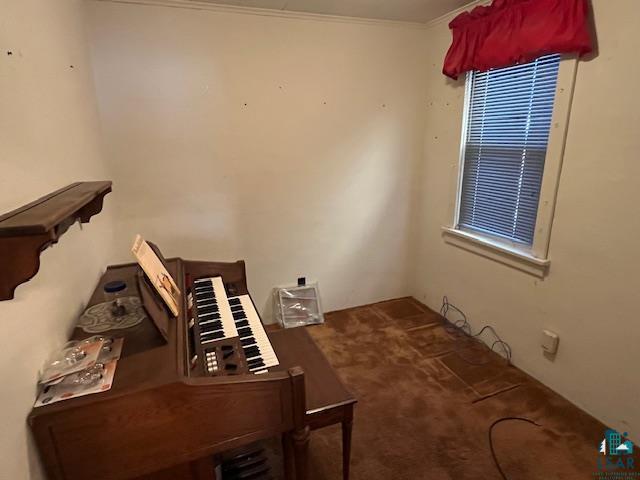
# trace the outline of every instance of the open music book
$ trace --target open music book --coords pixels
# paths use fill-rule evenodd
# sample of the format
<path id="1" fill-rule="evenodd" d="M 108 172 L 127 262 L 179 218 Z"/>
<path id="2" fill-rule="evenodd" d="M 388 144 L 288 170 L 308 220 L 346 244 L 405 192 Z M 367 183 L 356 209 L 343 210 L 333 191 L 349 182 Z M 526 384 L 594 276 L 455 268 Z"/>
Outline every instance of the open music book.
<path id="1" fill-rule="evenodd" d="M 178 316 L 179 312 L 178 304 L 180 291 L 173 279 L 159 258 L 146 241 L 139 235 L 137 235 L 133 244 L 132 251 L 139 264 L 174 316 Z"/>

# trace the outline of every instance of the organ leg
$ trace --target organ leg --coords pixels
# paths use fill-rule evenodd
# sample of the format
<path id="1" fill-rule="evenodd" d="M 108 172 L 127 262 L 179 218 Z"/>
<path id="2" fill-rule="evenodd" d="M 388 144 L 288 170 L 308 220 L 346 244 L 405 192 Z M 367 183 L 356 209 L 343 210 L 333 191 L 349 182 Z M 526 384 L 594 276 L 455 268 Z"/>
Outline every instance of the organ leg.
<path id="1" fill-rule="evenodd" d="M 343 480 L 349 480 L 350 470 L 351 443 L 352 429 L 353 421 L 350 419 L 342 422 L 342 444 L 343 466 Z"/>
<path id="2" fill-rule="evenodd" d="M 292 436 L 295 455 L 295 464 L 296 480 L 307 480 L 308 476 L 308 448 L 310 437 L 310 430 L 309 426 L 305 426 L 303 429 L 294 431 Z"/>

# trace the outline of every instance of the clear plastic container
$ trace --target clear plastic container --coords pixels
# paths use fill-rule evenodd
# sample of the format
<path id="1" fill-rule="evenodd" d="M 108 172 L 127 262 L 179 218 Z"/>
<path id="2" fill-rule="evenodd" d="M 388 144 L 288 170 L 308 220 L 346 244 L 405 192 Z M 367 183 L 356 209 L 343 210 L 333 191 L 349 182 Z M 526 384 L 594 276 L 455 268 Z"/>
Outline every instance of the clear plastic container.
<path id="1" fill-rule="evenodd" d="M 290 328 L 308 325 L 320 324 L 324 322 L 324 318 L 320 300 L 320 296 L 317 282 L 304 285 L 285 287 L 279 287 L 274 290 L 274 309 L 277 321 L 285 328 Z"/>

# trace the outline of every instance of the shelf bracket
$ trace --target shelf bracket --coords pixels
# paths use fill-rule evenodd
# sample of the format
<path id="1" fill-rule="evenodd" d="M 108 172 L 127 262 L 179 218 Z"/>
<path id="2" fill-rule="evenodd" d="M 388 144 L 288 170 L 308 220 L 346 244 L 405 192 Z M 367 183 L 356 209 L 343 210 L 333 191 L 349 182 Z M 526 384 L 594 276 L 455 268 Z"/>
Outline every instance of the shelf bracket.
<path id="1" fill-rule="evenodd" d="M 15 290 L 19 285 L 28 281 L 36 275 L 40 266 L 40 255 L 43 250 L 56 243 L 63 234 L 77 221 L 88 223 L 93 216 L 101 212 L 105 195 L 111 192 L 111 181 L 102 182 L 77 182 L 6 214 L 0 216 L 0 301 L 13 299 Z"/>

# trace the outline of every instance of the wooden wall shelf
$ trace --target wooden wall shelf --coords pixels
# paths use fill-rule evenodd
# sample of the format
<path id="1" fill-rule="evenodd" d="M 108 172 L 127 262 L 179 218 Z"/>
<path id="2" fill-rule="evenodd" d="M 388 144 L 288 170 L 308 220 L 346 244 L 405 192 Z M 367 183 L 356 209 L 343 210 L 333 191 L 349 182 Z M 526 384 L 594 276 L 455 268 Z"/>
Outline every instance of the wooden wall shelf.
<path id="1" fill-rule="evenodd" d="M 102 210 L 104 196 L 112 191 L 112 181 L 96 181 L 74 183 L 10 212 L 0 216 L 0 301 L 12 299 L 17 286 L 31 279 L 38 272 L 40 264 L 40 253 L 49 246 L 56 243 L 72 224 L 79 220 L 82 223 L 88 223 L 91 217 Z"/>

